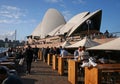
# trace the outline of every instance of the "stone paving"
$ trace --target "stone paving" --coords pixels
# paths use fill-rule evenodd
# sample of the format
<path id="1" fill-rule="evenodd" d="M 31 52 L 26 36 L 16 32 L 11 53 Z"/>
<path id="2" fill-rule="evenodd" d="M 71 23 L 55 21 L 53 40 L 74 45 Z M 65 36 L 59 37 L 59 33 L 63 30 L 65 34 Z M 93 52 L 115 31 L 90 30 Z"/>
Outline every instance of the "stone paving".
<path id="1" fill-rule="evenodd" d="M 54 70 L 53 71 L 52 66 L 47 65 L 47 63 L 42 62 L 44 61 L 36 61 L 38 62 L 33 62 L 32 64 L 32 68 L 31 73 L 32 74 L 28 75 L 23 72 L 20 74 L 20 75 L 22 79 L 24 84 L 71 84 L 68 82 L 68 78 L 67 75 L 61 76 L 60 77 L 57 71 L 58 70 Z"/>

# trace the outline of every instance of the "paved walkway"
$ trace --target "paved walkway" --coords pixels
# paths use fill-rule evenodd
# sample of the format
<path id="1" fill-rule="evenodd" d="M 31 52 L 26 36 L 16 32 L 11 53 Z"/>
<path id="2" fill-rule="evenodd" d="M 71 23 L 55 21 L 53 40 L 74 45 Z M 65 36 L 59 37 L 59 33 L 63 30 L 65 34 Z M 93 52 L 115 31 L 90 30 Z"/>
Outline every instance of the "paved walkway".
<path id="1" fill-rule="evenodd" d="M 70 84 L 68 81 L 68 77 L 66 76 L 59 76 L 58 72 L 56 71 L 58 70 L 54 70 L 51 68 L 53 67 L 48 65 L 42 61 L 37 61 L 39 62 L 34 62 L 32 63 L 32 67 L 31 74 L 29 75 L 24 74 L 26 73 L 21 73 L 21 77 L 23 81 L 24 84 Z"/>

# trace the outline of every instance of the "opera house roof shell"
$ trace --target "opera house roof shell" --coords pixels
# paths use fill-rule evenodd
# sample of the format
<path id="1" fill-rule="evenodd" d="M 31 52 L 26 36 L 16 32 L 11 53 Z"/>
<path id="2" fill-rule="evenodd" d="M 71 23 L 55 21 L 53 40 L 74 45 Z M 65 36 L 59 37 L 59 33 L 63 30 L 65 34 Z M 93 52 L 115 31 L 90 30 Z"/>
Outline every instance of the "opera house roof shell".
<path id="1" fill-rule="evenodd" d="M 62 14 L 55 9 L 49 9 L 44 16 L 42 21 L 35 29 L 32 33 L 31 35 L 34 36 L 39 36 L 41 38 L 45 38 L 47 36 L 51 36 L 62 35 L 71 36 L 73 35 L 82 33 L 82 31 L 87 31 L 88 29 L 88 25 L 89 25 L 89 30 L 99 31 L 100 30 L 101 20 L 102 14 L 102 10 L 98 10 L 94 12 L 90 13 L 91 12 L 83 12 L 78 14 L 73 17 L 67 22 L 65 20 Z M 85 21 L 89 20 L 92 22 L 89 24 L 85 23 L 87 22 Z"/>
<path id="2" fill-rule="evenodd" d="M 42 21 L 33 32 L 31 35 L 34 36 L 40 36 L 41 38 L 45 38 L 43 37 L 48 36 L 46 35 L 57 27 L 61 25 L 66 23 L 65 19 L 64 18 L 60 13 L 61 12 L 59 12 L 55 9 L 49 9 L 45 14 Z"/>

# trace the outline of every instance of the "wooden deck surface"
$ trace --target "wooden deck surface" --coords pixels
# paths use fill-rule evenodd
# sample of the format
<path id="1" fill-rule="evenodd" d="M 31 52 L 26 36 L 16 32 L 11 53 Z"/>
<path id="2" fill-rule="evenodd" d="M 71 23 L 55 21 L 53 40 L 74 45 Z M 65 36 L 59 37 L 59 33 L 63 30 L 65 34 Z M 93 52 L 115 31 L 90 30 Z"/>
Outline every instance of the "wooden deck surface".
<path id="1" fill-rule="evenodd" d="M 32 68 L 31 73 L 32 74 L 28 75 L 24 72 L 20 73 L 20 75 L 22 79 L 24 84 L 70 84 L 68 81 L 68 77 L 66 76 L 59 76 L 58 72 L 56 71 L 58 70 L 54 70 L 53 71 L 52 66 L 47 65 L 47 63 L 45 63 L 42 61 L 36 61 L 38 62 L 33 62 L 32 64 Z"/>

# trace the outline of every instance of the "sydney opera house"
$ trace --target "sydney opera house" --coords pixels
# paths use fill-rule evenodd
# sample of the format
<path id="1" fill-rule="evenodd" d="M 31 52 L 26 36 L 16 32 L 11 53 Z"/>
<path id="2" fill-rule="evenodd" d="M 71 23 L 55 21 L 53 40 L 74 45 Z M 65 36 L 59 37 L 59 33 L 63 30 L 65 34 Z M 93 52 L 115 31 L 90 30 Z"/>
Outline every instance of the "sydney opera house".
<path id="1" fill-rule="evenodd" d="M 39 48 L 39 56 L 40 60 L 46 60 L 43 62 L 47 62 L 48 65 L 52 65 L 52 69 L 54 66 L 54 70 L 58 70 L 59 75 L 64 75 L 64 72 L 67 72 L 67 78 L 70 84 L 120 84 L 120 36 L 118 39 L 116 35 L 111 35 L 114 33 L 109 33 L 107 29 L 104 33 L 100 32 L 101 21 L 102 17 L 102 10 L 97 10 L 93 12 L 83 12 L 76 15 L 72 17 L 69 21 L 65 21 L 64 16 L 59 12 L 55 9 L 49 9 L 45 14 L 41 22 L 35 29 L 27 38 L 28 42 L 33 48 L 36 46 Z M 57 52 L 57 49 L 58 51 L 61 45 L 63 49 L 64 50 L 60 49 L 60 56 Z M 83 50 L 81 49 L 80 51 L 79 46 L 84 46 Z M 53 50 L 56 49 L 52 47 L 57 47 L 56 51 Z M 58 54 L 53 53 L 52 50 L 57 53 Z M 85 47 L 87 49 L 87 53 L 85 49 Z"/>
<path id="2" fill-rule="evenodd" d="M 92 12 L 88 12 L 90 11 L 80 13 L 74 16 L 68 21 L 66 22 L 63 15 L 58 11 L 56 9 L 50 8 L 52 9 L 48 9 L 43 18 L 41 22 L 35 29 L 31 34 L 32 35 L 27 36 L 29 44 L 30 43 L 33 41 L 39 40 L 56 37 L 66 38 L 80 36 L 80 37 L 83 36 L 92 34 L 97 33 L 101 32 L 100 31 L 100 29 L 102 14 L 102 10 L 95 10 L 97 11 L 90 13 Z"/>

